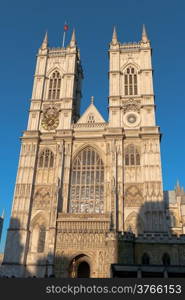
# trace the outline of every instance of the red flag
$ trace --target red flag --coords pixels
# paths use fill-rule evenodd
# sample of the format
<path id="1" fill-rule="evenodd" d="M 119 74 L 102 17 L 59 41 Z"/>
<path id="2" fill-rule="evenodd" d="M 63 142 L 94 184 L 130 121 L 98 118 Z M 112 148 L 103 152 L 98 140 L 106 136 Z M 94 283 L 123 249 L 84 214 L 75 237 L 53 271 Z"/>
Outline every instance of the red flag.
<path id="1" fill-rule="evenodd" d="M 66 23 L 64 26 L 64 31 L 67 31 L 68 29 L 68 25 Z"/>

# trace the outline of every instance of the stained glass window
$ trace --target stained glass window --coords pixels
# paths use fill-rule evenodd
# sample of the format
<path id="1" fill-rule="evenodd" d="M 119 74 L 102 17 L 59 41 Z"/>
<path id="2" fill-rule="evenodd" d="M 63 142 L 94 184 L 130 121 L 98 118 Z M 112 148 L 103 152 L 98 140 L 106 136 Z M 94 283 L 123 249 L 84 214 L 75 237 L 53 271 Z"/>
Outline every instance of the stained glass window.
<path id="1" fill-rule="evenodd" d="M 104 167 L 103 162 L 98 153 L 91 147 L 87 147 L 79 153 L 73 162 L 72 169 L 71 177 L 70 198 L 70 202 L 69 211 L 72 213 L 103 213 L 104 209 Z"/>

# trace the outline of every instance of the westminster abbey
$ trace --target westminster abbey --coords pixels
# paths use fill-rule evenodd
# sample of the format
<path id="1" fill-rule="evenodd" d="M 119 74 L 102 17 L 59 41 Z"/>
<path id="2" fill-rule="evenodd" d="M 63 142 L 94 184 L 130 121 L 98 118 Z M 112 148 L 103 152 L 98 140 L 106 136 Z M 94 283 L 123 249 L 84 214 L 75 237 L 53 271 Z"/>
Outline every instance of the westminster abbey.
<path id="1" fill-rule="evenodd" d="M 69 44 L 64 48 L 49 48 L 47 33 L 38 52 L 27 129 L 21 138 L 21 149 L 14 194 L 12 213 L 7 236 L 4 258 L 0 271 L 2 276 L 28 277 L 40 277 L 53 276 L 61 278 L 76 277 L 106 278 L 113 277 L 144 277 L 151 276 L 168 277 L 176 275 L 185 276 L 185 193 L 178 183 L 173 191 L 163 191 L 161 166 L 160 144 L 161 132 L 156 123 L 151 54 L 151 46 L 144 25 L 140 42 L 123 43 L 119 42 L 115 28 L 109 47 L 109 70 L 108 121 L 104 120 L 92 97 L 86 110 L 80 117 L 81 87 L 84 76 L 74 30 Z"/>

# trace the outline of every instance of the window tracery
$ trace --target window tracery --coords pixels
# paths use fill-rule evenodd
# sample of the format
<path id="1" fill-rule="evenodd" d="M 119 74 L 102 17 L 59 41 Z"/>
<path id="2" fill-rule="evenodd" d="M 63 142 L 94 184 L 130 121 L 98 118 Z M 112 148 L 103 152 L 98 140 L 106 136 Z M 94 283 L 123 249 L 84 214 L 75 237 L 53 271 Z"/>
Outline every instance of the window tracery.
<path id="1" fill-rule="evenodd" d="M 137 95 L 138 93 L 137 75 L 136 69 L 131 66 L 127 68 L 124 75 L 124 81 L 125 95 Z"/>
<path id="2" fill-rule="evenodd" d="M 52 168 L 54 165 L 54 156 L 53 152 L 48 149 L 45 149 L 40 153 L 39 158 L 39 162 L 38 164 L 39 168 Z"/>
<path id="3" fill-rule="evenodd" d="M 127 146 L 125 150 L 125 165 L 140 165 L 140 154 L 137 147 L 135 145 L 131 144 Z"/>
<path id="4" fill-rule="evenodd" d="M 103 162 L 98 153 L 91 147 L 87 147 L 79 153 L 73 162 L 72 169 L 71 177 L 70 198 L 70 202 L 69 211 L 72 213 L 103 213 L 104 207 L 104 167 Z"/>
<path id="5" fill-rule="evenodd" d="M 53 99 L 51 100 L 59 99 L 60 97 L 61 78 L 60 73 L 58 71 L 54 71 L 49 80 L 49 85 L 48 98 L 49 100 Z"/>

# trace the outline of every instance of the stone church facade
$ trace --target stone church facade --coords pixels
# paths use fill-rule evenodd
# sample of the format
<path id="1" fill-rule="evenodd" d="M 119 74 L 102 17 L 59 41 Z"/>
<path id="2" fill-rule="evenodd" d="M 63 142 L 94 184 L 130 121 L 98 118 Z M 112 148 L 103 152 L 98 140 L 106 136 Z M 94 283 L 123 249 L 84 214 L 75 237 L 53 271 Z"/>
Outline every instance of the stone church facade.
<path id="1" fill-rule="evenodd" d="M 66 48 L 49 48 L 47 33 L 38 52 L 27 131 L 23 132 L 19 164 L 16 181 L 11 219 L 8 232 L 3 263 L 1 269 L 1 274 L 20 277 L 36 276 L 41 277 L 53 274 L 57 277 L 83 277 L 106 278 L 112 276 L 111 264 L 135 265 L 150 264 L 158 266 L 164 265 L 164 261 L 171 265 L 185 265 L 185 193 L 178 183 L 174 191 L 163 192 L 161 168 L 160 145 L 161 132 L 155 121 L 155 110 L 150 42 L 143 26 L 142 39 L 137 43 L 119 43 L 115 28 L 109 48 L 109 95 L 108 99 L 109 111 L 108 121 L 105 121 L 96 107 L 92 96 L 89 107 L 80 117 L 80 103 L 82 95 L 81 84 L 84 77 L 74 31 L 69 44 Z"/>

